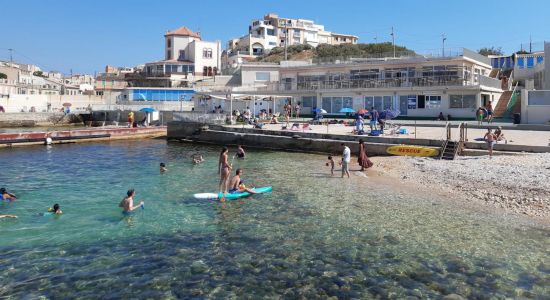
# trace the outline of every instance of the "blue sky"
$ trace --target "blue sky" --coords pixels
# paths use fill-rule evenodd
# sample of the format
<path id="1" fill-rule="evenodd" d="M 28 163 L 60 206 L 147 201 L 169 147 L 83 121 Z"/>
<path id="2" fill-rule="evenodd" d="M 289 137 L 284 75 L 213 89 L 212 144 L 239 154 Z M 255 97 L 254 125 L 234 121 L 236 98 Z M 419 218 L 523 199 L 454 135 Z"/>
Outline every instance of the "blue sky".
<path id="1" fill-rule="evenodd" d="M 530 34 L 536 48 L 542 48 L 543 40 L 550 41 L 550 1 L 544 0 L 519 1 L 467 0 L 455 0 L 329 1 L 322 0 L 312 1 L 283 0 L 271 1 L 213 1 L 209 0 L 193 1 L 100 0 L 88 1 L 75 0 L 69 1 L 61 0 L 55 1 L 35 0 L 17 1 L 1 0 L 2 20 L 3 27 L 0 32 L 0 60 L 9 60 L 9 48 L 14 49 L 14 60 L 36 64 L 47 70 L 56 70 L 66 73 L 102 72 L 105 65 L 130 66 L 163 58 L 164 32 L 184 25 L 201 33 L 204 40 L 221 40 L 224 48 L 228 39 L 246 34 L 249 23 L 269 12 L 274 12 L 284 17 L 310 19 L 322 24 L 330 31 L 358 35 L 362 43 L 373 42 L 376 36 L 379 42 L 391 40 L 390 27 L 395 27 L 396 43 L 421 52 L 441 50 L 441 34 L 446 33 L 446 48 L 464 47 L 476 50 L 485 46 L 502 47 L 506 54 L 518 50 L 522 42 L 528 48 Z"/>

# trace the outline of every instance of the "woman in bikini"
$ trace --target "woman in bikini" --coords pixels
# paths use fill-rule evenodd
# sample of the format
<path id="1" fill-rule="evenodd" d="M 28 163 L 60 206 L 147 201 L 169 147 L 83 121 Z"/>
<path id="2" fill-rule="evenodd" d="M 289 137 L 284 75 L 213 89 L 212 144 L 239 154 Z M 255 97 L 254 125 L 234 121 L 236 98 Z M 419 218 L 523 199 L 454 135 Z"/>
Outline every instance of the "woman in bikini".
<path id="1" fill-rule="evenodd" d="M 227 192 L 227 183 L 230 173 L 231 167 L 228 162 L 228 149 L 227 147 L 223 147 L 222 151 L 221 151 L 219 159 L 218 172 L 220 175 L 220 184 L 219 182 L 220 189 L 220 193 L 223 193 L 224 196 Z M 224 197 L 223 196 L 220 200 L 220 201 L 224 201 Z"/>

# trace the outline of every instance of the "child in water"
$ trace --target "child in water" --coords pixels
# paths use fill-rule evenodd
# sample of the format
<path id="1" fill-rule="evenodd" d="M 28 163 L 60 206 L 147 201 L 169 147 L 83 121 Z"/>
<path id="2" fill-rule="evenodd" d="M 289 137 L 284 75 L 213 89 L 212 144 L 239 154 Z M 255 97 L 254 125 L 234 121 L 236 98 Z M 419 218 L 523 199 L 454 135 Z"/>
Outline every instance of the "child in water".
<path id="1" fill-rule="evenodd" d="M 62 214 L 62 210 L 60 209 L 60 205 L 56 203 L 56 204 L 53 205 L 53 207 L 48 209 L 48 212 L 55 214 Z"/>
<path id="2" fill-rule="evenodd" d="M 167 169 L 165 163 L 160 163 L 160 173 L 163 173 L 167 171 Z"/>
<path id="3" fill-rule="evenodd" d="M 331 168 L 331 176 L 335 175 L 334 174 L 334 171 L 335 163 L 332 157 L 333 156 L 328 156 L 328 162 L 326 162 L 326 166 L 330 166 Z"/>

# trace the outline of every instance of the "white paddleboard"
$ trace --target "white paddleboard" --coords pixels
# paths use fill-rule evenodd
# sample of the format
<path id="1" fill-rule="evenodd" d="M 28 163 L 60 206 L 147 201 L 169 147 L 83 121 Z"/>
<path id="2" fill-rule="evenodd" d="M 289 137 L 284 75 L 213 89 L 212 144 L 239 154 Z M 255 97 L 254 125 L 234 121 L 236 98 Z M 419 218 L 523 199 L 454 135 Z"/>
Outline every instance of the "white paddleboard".
<path id="1" fill-rule="evenodd" d="M 197 193 L 192 196 L 196 199 L 218 199 L 218 193 Z"/>

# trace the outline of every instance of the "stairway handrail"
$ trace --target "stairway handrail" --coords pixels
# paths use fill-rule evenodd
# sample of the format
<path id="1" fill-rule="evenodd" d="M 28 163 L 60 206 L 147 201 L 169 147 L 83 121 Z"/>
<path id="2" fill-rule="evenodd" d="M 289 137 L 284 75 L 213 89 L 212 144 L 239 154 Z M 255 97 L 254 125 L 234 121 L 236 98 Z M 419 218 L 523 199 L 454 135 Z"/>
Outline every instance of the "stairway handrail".
<path id="1" fill-rule="evenodd" d="M 505 113 L 512 109 L 512 107 L 510 107 L 510 105 L 513 99 L 516 92 L 517 87 L 519 83 L 520 82 L 516 82 L 516 85 L 515 85 L 511 95 L 506 106 L 506 108 Z"/>

